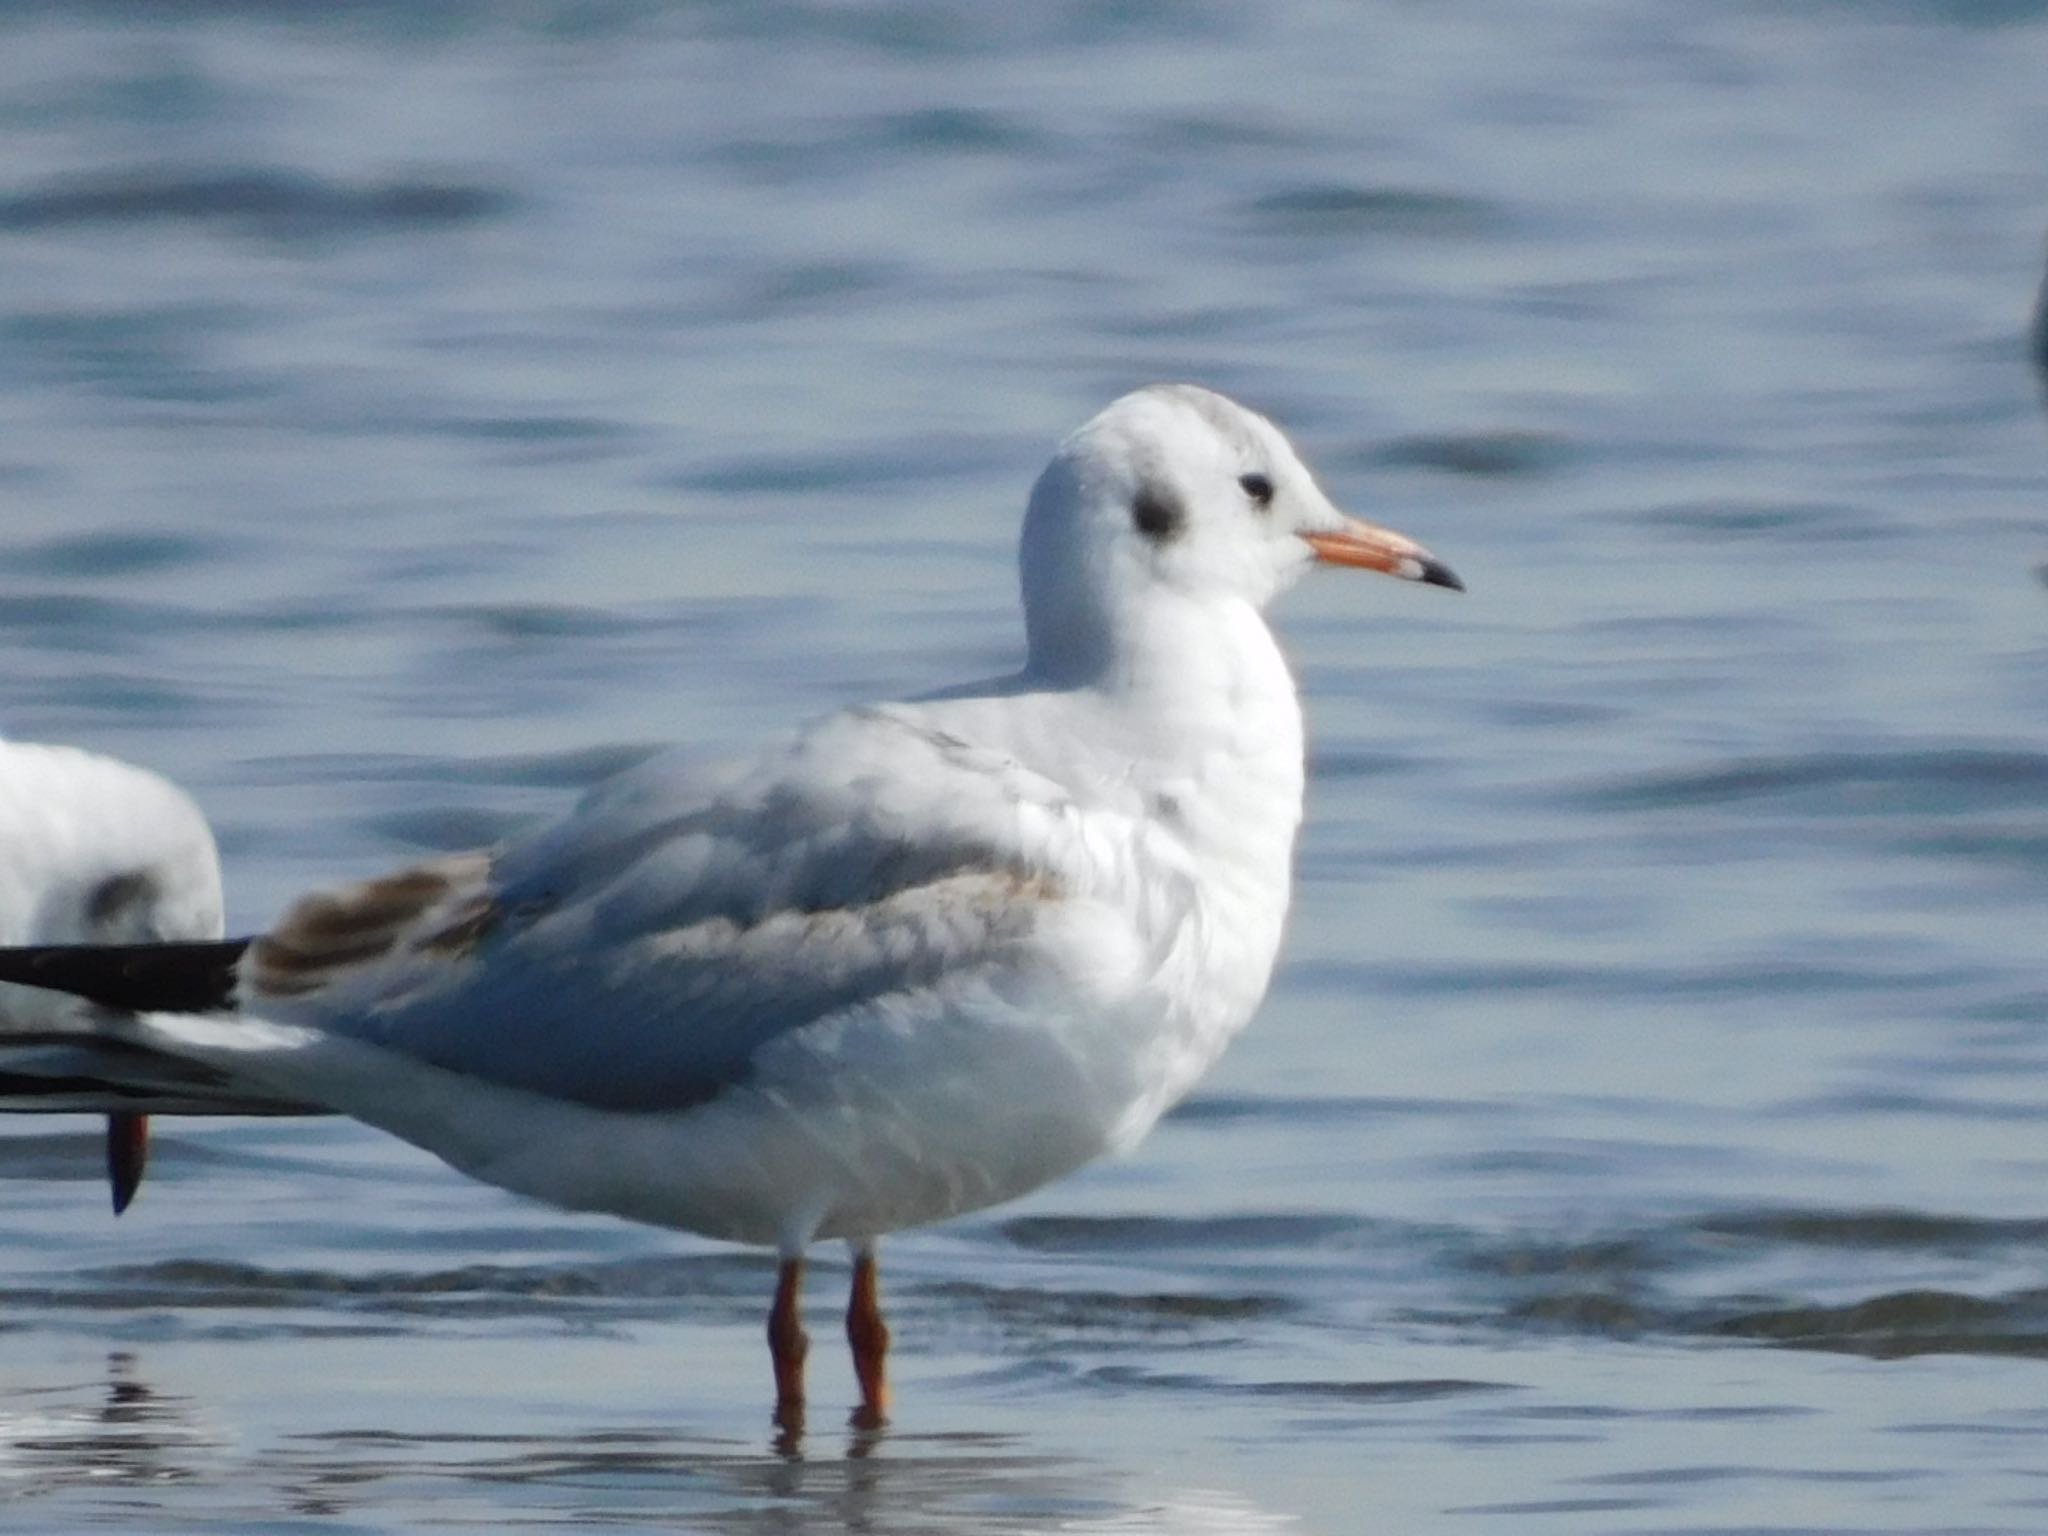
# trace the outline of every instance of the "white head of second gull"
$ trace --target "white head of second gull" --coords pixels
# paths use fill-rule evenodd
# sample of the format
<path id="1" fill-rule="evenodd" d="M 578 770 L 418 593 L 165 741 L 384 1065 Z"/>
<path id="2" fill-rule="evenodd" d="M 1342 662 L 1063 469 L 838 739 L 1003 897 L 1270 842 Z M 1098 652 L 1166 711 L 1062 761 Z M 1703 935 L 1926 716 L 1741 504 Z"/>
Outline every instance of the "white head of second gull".
<path id="1" fill-rule="evenodd" d="M 570 816 L 527 841 L 302 900 L 239 958 L 225 1012 L 162 1014 L 137 1001 L 133 956 L 106 1037 L 218 1072 L 235 1091 L 347 1113 L 418 1144 L 482 1180 L 554 1203 L 776 1248 L 785 1260 L 770 1324 L 781 1422 L 801 1421 L 804 1343 L 795 1308 L 803 1251 L 817 1237 L 846 1237 L 856 1252 L 851 1332 L 866 1422 L 880 1421 L 887 1401 L 873 1246 L 879 1234 L 1003 1201 L 1139 1139 L 1245 1025 L 1265 991 L 1282 935 L 1303 786 L 1302 722 L 1293 678 L 1260 610 L 1318 559 L 1457 588 L 1456 577 L 1408 537 L 1340 514 L 1271 422 L 1207 389 L 1168 384 L 1125 395 L 1063 442 L 1032 493 L 1020 550 L 1028 660 L 1015 676 L 827 717 L 759 754 L 712 769 L 662 758 L 596 788 Z M 85 970 L 57 983 L 94 996 Z"/>
<path id="2" fill-rule="evenodd" d="M 207 821 L 188 794 L 150 770 L 73 746 L 0 739 L 0 944 L 125 943 L 217 937 L 223 930 L 223 895 L 217 852 Z"/>

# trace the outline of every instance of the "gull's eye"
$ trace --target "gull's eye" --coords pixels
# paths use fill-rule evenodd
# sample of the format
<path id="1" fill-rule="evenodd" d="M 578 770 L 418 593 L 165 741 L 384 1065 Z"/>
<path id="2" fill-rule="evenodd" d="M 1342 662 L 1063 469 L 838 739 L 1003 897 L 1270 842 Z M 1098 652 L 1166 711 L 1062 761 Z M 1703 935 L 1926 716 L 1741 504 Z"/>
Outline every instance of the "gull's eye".
<path id="1" fill-rule="evenodd" d="M 1263 473 L 1251 472 L 1241 476 L 1239 480 L 1240 487 L 1256 506 L 1262 510 L 1270 507 L 1274 494 L 1274 487 L 1270 478 Z"/>

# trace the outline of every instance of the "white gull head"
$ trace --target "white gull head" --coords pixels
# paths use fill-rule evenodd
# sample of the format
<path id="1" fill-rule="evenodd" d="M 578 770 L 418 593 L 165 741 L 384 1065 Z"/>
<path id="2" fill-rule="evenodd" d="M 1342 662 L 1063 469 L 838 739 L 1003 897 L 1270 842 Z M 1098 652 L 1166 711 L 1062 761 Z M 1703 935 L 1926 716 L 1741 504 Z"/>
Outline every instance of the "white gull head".
<path id="1" fill-rule="evenodd" d="M 1161 604 L 1263 607 L 1317 560 L 1358 566 L 1454 588 L 1461 585 L 1449 569 L 1408 537 L 1346 515 L 1331 502 L 1280 430 L 1264 417 L 1210 390 L 1182 383 L 1146 387 L 1119 398 L 1066 439 L 1033 487 L 1019 551 L 1031 673 L 1044 680 L 1093 681 L 1124 654 Z"/>

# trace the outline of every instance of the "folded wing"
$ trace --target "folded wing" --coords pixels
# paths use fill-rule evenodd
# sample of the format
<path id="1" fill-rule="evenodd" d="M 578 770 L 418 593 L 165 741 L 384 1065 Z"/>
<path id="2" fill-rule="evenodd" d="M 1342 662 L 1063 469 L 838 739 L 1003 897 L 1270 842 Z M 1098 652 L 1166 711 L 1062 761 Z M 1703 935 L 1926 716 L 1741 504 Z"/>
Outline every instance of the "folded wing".
<path id="1" fill-rule="evenodd" d="M 243 1011 L 352 1038 L 474 1078 L 607 1109 L 685 1109 L 747 1079 L 758 1051 L 784 1034 L 875 999 L 911 997 L 992 967 L 1028 965 L 1045 916 L 1086 881 L 1073 807 L 1058 786 L 1009 759 L 927 728 L 912 711 L 872 711 L 829 719 L 773 754 L 709 773 L 661 759 L 598 788 L 572 816 L 522 846 L 447 859 L 303 901 L 252 947 L 239 973 Z"/>

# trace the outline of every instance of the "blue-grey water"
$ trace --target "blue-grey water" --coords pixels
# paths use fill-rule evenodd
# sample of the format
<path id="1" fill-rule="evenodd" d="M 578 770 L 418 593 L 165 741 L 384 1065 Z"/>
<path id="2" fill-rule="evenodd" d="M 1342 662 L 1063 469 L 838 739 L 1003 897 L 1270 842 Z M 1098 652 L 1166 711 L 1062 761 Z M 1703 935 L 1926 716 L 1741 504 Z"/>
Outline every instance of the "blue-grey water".
<path id="1" fill-rule="evenodd" d="M 884 1248 L 902 1401 L 885 1435 L 844 1432 L 837 1254 L 814 1275 L 813 1434 L 778 1449 L 769 1424 L 761 1257 L 519 1202 L 345 1122 L 166 1124 L 138 1205 L 111 1219 L 88 1122 L 25 1122 L 0 1149 L 0 1523 L 28 1532 L 647 1528 L 744 1532 L 2040 1532 L 2048 1519 L 2048 449 L 2027 334 L 2048 225 L 2048 6 L 2034 0 L 1361 4 L 578 3 L 13 5 L 0 23 L 0 730 L 128 755 L 189 785 L 220 829 L 235 927 L 259 926 L 301 887 L 516 830 L 659 743 L 735 744 L 840 704 L 1002 670 L 1016 655 L 1011 543 L 1026 487 L 1056 436 L 1134 383 L 1191 377 L 1243 396 L 1286 424 L 1339 499 L 1423 537 L 1468 580 L 1468 597 L 1327 574 L 1279 612 L 1309 697 L 1314 772 L 1289 955 L 1258 1024 L 1135 1158 Z"/>

